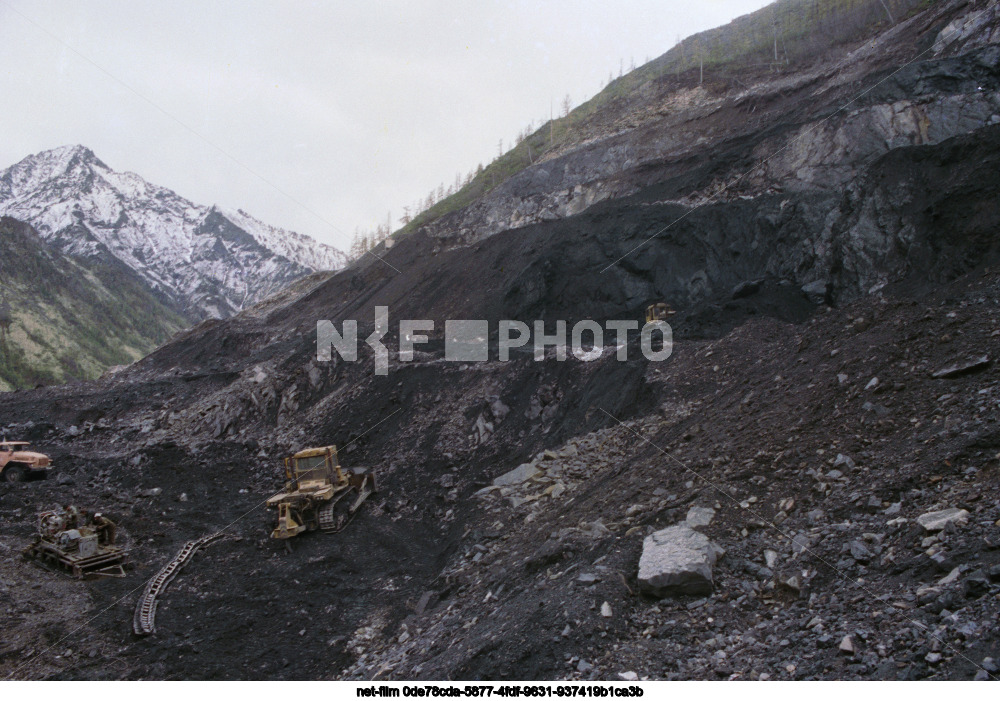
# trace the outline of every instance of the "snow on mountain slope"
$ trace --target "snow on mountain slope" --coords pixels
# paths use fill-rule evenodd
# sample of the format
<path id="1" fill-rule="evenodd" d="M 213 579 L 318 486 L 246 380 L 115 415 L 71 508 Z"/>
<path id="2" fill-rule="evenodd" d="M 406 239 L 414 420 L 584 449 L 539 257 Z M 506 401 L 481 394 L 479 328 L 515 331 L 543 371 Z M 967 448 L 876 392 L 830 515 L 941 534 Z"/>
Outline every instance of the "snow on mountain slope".
<path id="1" fill-rule="evenodd" d="M 115 257 L 137 272 L 151 288 L 192 319 L 229 316 L 271 294 L 297 278 L 316 270 L 341 268 L 347 257 L 336 249 L 299 234 L 272 227 L 239 210 L 232 212 L 194 204 L 168 189 L 149 183 L 136 174 L 115 172 L 84 146 L 65 146 L 28 157 L 0 173 L 0 212 L 31 223 L 47 241 L 73 257 Z"/>
<path id="2" fill-rule="evenodd" d="M 234 210 L 220 210 L 225 217 L 252 235 L 258 242 L 278 254 L 314 270 L 334 270 L 344 267 L 347 263 L 347 256 L 336 248 L 320 244 L 308 236 L 274 227 L 259 220 L 241 209 Z"/>

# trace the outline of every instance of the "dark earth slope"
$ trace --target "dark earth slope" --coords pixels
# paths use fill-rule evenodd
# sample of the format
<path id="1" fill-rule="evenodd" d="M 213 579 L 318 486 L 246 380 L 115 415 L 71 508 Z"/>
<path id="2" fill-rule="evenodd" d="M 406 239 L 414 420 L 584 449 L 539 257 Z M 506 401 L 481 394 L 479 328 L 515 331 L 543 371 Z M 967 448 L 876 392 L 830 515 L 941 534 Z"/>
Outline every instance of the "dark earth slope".
<path id="1" fill-rule="evenodd" d="M 121 372 L 96 382 L 6 395 L 0 418 L 9 435 L 38 441 L 56 460 L 58 480 L 0 487 L 0 614 L 4 626 L 0 671 L 18 678 L 617 678 L 624 672 L 652 678 L 974 678 L 1000 657 L 1000 484 L 1000 379 L 995 358 L 1000 329 L 998 226 L 1000 126 L 984 124 L 933 143 L 902 143 L 851 170 L 842 188 L 764 191 L 696 208 L 660 197 L 684 174 L 669 175 L 572 216 L 479 238 L 465 247 L 424 230 L 406 238 L 369 264 L 311 281 L 227 321 L 202 323 Z M 516 354 L 510 362 L 458 363 L 443 361 L 443 319 L 638 319 L 646 303 L 663 297 L 677 307 L 674 354 L 667 362 L 616 361 L 610 352 L 592 363 Z M 287 550 L 270 539 L 262 502 L 280 487 L 279 458 L 303 446 L 340 444 L 343 464 L 376 469 L 381 489 L 342 534 L 299 536 Z M 69 502 L 110 513 L 133 549 L 135 566 L 127 578 L 72 582 L 18 560 L 38 510 Z M 636 594 L 638 553 L 648 532 L 684 519 L 691 505 L 717 510 L 707 533 L 723 548 L 712 596 L 653 600 Z M 375 305 L 388 305 L 391 319 L 434 319 L 438 333 L 411 363 L 392 362 L 388 376 L 375 377 L 366 345 L 359 363 L 316 361 L 316 320 L 358 319 L 363 337 L 372 329 Z M 132 635 L 132 607 L 143 583 L 188 540 L 219 529 L 229 536 L 198 554 L 162 598 L 154 637 Z M 480 493 L 494 478 L 536 458 L 550 481 L 527 483 L 505 494 Z M 914 521 L 926 511 L 966 508 L 967 522 L 930 537 Z M 934 378 L 937 370 L 986 355 L 969 373 Z"/>

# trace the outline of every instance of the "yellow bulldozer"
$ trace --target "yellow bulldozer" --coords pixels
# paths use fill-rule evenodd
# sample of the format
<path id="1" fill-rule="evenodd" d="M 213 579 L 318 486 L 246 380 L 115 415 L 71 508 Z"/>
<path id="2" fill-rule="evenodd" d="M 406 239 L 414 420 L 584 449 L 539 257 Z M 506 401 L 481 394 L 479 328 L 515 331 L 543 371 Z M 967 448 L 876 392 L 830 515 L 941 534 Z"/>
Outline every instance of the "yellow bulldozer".
<path id="1" fill-rule="evenodd" d="M 375 475 L 364 468 L 343 469 L 338 462 L 336 445 L 302 450 L 284 460 L 287 481 L 283 490 L 267 500 L 267 508 L 277 510 L 277 522 L 271 534 L 272 538 L 287 539 L 306 531 L 320 530 L 327 532 L 338 532 L 348 524 L 362 504 L 376 490 Z"/>
<path id="2" fill-rule="evenodd" d="M 651 323 L 657 321 L 665 321 L 676 313 L 670 306 L 663 302 L 658 302 L 648 306 L 646 310 L 646 323 Z"/>

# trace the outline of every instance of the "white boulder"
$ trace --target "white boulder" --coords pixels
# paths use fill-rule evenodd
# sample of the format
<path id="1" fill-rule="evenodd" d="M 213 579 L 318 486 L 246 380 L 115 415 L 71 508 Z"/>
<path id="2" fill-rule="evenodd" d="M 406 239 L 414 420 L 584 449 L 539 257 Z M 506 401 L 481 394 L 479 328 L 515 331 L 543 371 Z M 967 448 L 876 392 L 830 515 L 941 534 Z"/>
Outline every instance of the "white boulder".
<path id="1" fill-rule="evenodd" d="M 642 591 L 656 597 L 678 594 L 702 595 L 712 593 L 713 579 L 712 569 L 717 559 L 724 551 L 710 541 L 708 537 L 683 524 L 678 524 L 653 533 L 645 539 L 639 565 L 638 583 Z"/>

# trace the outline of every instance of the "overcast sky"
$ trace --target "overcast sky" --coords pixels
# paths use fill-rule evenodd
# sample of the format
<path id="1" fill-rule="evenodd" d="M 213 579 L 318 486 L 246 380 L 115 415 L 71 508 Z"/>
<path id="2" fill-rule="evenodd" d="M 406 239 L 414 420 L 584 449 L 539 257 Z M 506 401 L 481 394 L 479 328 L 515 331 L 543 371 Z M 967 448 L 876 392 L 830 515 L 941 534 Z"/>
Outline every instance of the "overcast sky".
<path id="1" fill-rule="evenodd" d="M 493 159 L 500 139 L 506 144 L 530 122 L 539 125 L 568 93 L 575 106 L 599 91 L 619 66 L 660 56 L 681 37 L 722 24 L 768 4 L 762 0 L 653 0 L 518 2 L 185 2 L 63 2 L 0 0 L 0 169 L 40 151 L 67 144 L 86 144 L 113 169 L 133 171 L 196 202 L 244 209 L 264 220 L 346 249 L 356 226 L 371 228 L 391 211 L 394 219 L 438 185 Z"/>

